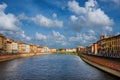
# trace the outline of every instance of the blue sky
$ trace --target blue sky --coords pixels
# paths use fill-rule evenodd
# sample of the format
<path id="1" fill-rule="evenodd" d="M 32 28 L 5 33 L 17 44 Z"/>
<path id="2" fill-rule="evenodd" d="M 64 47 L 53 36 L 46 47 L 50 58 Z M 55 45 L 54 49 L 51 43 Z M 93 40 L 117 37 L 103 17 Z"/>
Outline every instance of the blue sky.
<path id="1" fill-rule="evenodd" d="M 13 38 L 17 40 L 23 41 L 27 43 L 31 43 L 42 46 L 47 46 L 53 48 L 74 48 L 80 45 L 84 46 L 84 47 L 95 42 L 100 39 L 99 38 L 100 34 L 105 34 L 109 36 L 114 35 L 120 34 L 120 0 L 0 0 L 0 33 L 1 33 L 8 37 Z"/>

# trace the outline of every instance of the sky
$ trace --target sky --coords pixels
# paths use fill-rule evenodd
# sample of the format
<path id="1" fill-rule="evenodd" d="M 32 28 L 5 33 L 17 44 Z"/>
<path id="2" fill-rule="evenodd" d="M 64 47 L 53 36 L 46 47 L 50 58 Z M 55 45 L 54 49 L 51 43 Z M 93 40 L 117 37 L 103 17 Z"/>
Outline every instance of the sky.
<path id="1" fill-rule="evenodd" d="M 120 0 L 0 0 L 0 33 L 4 34 L 7 37 L 17 40 L 25 42 L 29 44 L 31 43 L 34 44 L 42 46 L 47 46 L 51 48 L 75 48 L 78 46 L 84 46 L 84 47 L 93 43 L 99 40 L 100 35 L 104 34 L 107 36 L 111 36 L 120 34 Z"/>

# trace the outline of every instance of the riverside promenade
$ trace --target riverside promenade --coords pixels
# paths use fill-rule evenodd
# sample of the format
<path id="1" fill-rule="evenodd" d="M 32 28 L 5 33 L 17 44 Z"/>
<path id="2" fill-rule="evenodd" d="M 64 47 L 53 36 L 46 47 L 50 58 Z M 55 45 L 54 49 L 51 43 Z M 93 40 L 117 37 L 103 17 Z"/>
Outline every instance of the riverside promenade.
<path id="1" fill-rule="evenodd" d="M 102 70 L 112 74 L 116 76 L 120 77 L 120 59 L 110 58 L 102 57 L 90 55 L 84 54 L 79 54 L 80 58 L 81 56 L 83 60 L 88 63 Z"/>
<path id="2" fill-rule="evenodd" d="M 14 54 L 10 54 L 0 55 L 0 62 L 3 61 L 5 61 L 13 59 L 26 57 L 34 56 L 38 56 L 43 55 L 50 54 L 52 53 L 16 53 Z"/>

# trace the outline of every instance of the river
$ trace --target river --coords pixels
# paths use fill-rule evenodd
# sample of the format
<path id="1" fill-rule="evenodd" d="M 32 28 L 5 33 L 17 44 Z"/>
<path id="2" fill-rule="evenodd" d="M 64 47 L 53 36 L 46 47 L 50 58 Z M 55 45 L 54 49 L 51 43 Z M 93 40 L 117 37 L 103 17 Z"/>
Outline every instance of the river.
<path id="1" fill-rule="evenodd" d="M 74 55 L 60 54 L 50 54 L 52 55 L 35 56 L 33 57 L 21 58 L 8 61 L 0 62 L 0 80 L 118 80 L 117 78 L 111 75 L 93 67 L 86 63 L 79 57 Z"/>

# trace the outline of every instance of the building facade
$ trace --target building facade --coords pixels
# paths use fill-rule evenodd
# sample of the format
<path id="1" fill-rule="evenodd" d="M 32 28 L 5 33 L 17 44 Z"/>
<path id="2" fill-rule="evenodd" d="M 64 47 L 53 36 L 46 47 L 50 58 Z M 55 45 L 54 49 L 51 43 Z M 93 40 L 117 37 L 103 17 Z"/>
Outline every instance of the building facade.
<path id="1" fill-rule="evenodd" d="M 4 40 L 4 50 L 6 54 L 11 54 L 12 52 L 12 39 L 6 38 Z"/>
<path id="2" fill-rule="evenodd" d="M 41 53 L 41 51 L 42 47 L 38 46 L 37 47 L 37 53 Z"/>
<path id="3" fill-rule="evenodd" d="M 86 53 L 89 54 L 93 54 L 94 51 L 93 48 L 94 50 L 93 45 L 90 45 L 86 47 Z"/>
<path id="4" fill-rule="evenodd" d="M 99 44 L 95 43 L 93 45 L 93 52 L 95 55 L 99 53 L 98 52 L 97 47 L 98 49 L 98 45 Z"/>
<path id="5" fill-rule="evenodd" d="M 19 49 L 18 48 L 18 43 L 15 41 L 13 39 L 11 44 L 12 46 L 12 53 L 18 53 Z"/>
<path id="6" fill-rule="evenodd" d="M 0 34 L 0 53 L 3 53 L 4 51 L 4 35 L 2 34 Z"/>
<path id="7" fill-rule="evenodd" d="M 84 47 L 83 46 L 79 46 L 76 48 L 76 52 L 79 53 L 86 53 L 86 51 Z"/>
<path id="8" fill-rule="evenodd" d="M 50 52 L 55 52 L 58 51 L 54 48 L 50 48 Z"/>
<path id="9" fill-rule="evenodd" d="M 25 47 L 26 45 L 25 49 L 25 53 L 30 53 L 30 45 L 26 44 Z"/>
<path id="10" fill-rule="evenodd" d="M 41 52 L 44 52 L 42 53 L 46 52 L 50 52 L 50 50 L 47 46 L 43 46 L 45 47 L 42 47 Z"/>

